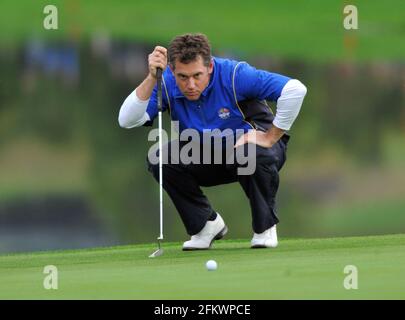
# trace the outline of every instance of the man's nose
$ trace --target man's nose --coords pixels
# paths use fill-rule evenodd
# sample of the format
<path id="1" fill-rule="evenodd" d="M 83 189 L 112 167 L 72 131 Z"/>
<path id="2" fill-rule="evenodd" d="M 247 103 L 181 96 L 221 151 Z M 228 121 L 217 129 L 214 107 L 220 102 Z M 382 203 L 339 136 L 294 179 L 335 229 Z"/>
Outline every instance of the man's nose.
<path id="1" fill-rule="evenodd" d="M 193 78 L 189 78 L 188 84 L 188 88 L 190 89 L 194 89 L 195 87 L 195 80 Z"/>

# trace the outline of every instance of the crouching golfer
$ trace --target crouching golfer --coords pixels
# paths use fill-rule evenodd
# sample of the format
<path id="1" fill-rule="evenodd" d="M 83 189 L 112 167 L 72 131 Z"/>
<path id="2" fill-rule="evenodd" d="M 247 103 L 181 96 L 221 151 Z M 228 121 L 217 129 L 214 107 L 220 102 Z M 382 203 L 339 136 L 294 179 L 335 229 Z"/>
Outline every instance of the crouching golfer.
<path id="1" fill-rule="evenodd" d="M 221 139 L 234 138 L 231 150 L 222 143 L 204 143 L 200 140 L 194 143 L 201 147 L 200 161 L 190 163 L 177 156 L 174 162 L 172 151 L 175 144 L 173 140 L 162 148 L 168 159 L 163 164 L 163 186 L 173 202 L 191 239 L 183 243 L 183 250 L 209 249 L 213 241 L 221 238 L 227 233 L 227 228 L 220 214 L 213 209 L 200 187 L 212 186 L 234 182 L 240 183 L 250 203 L 252 217 L 253 237 L 251 241 L 251 248 L 276 247 L 278 243 L 276 229 L 276 225 L 279 221 L 276 212 L 276 195 L 279 185 L 279 172 L 286 159 L 286 150 L 289 137 L 285 132 L 290 129 L 299 112 L 307 89 L 300 81 L 278 74 L 256 69 L 247 63 L 213 57 L 208 39 L 204 34 L 185 34 L 174 38 L 167 48 L 157 46 L 149 56 L 149 73 L 143 82 L 126 98 L 119 112 L 119 123 L 121 127 L 130 128 L 141 126 L 150 126 L 158 113 L 157 102 L 156 69 L 160 67 L 163 71 L 163 110 L 169 110 L 172 121 L 178 121 L 179 134 L 185 130 L 195 130 L 199 136 L 203 136 L 205 130 L 215 130 L 229 133 L 221 135 Z M 237 170 L 244 166 L 237 162 L 225 161 L 231 153 L 242 149 L 243 155 L 249 145 L 254 147 L 255 170 L 249 174 L 239 174 Z M 159 163 L 152 163 L 148 156 L 148 167 L 155 179 L 159 181 Z M 265 100 L 277 102 L 277 110 L 274 116 Z M 213 162 L 213 155 L 220 148 L 222 155 L 222 163 Z M 180 139 L 180 148 L 192 141 Z M 207 156 L 207 150 L 214 151 Z"/>

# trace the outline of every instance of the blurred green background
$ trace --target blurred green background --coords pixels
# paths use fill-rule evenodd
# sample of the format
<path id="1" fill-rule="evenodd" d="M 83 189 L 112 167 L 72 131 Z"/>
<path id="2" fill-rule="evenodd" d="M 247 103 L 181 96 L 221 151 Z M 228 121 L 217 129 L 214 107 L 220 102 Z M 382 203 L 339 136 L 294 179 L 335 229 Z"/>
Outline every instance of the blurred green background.
<path id="1" fill-rule="evenodd" d="M 150 242 L 159 235 L 159 187 L 146 168 L 146 153 L 153 143 L 146 140 L 150 128 L 123 129 L 118 126 L 118 113 L 123 100 L 145 77 L 147 70 L 147 56 L 156 44 L 166 46 L 175 35 L 187 32 L 204 32 L 210 38 L 215 55 L 246 61 L 257 67 L 300 79 L 309 89 L 300 114 L 291 131 L 287 162 L 282 171 L 278 202 L 280 237 L 313 237 L 396 233 L 405 232 L 405 4 L 403 0 L 380 1 L 211 1 L 192 3 L 188 1 L 51 1 L 58 9 L 58 30 L 45 30 L 43 26 L 45 1 L 20 1 L 2 0 L 0 8 L 0 252 L 24 251 Z M 239 184 L 204 189 L 215 209 L 223 215 L 230 229 L 229 238 L 249 238 L 252 232 L 249 205 Z M 165 195 L 165 238 L 171 241 L 186 239 L 185 231 L 170 199 Z M 343 8 L 348 4 L 357 5 L 359 17 L 359 30 L 345 30 Z M 165 113 L 164 127 L 170 129 L 170 121 Z"/>

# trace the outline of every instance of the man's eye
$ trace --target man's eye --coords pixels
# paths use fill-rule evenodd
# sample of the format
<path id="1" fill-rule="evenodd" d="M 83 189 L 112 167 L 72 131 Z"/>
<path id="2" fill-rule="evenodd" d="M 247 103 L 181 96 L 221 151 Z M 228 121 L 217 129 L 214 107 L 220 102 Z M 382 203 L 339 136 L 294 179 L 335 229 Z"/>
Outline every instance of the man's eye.
<path id="1" fill-rule="evenodd" d="M 186 76 L 182 75 L 179 76 L 181 80 L 185 80 L 188 78 Z"/>
<path id="2" fill-rule="evenodd" d="M 195 79 L 199 79 L 200 78 L 200 74 L 198 74 L 194 75 L 194 77 Z"/>

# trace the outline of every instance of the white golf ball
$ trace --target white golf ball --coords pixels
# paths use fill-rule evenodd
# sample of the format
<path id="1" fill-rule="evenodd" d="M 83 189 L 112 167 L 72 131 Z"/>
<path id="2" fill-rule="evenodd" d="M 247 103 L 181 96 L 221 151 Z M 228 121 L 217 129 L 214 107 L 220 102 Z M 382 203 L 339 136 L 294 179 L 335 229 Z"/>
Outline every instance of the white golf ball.
<path id="1" fill-rule="evenodd" d="M 213 271 L 217 269 L 217 262 L 213 260 L 210 260 L 206 262 L 206 267 L 208 271 Z"/>

